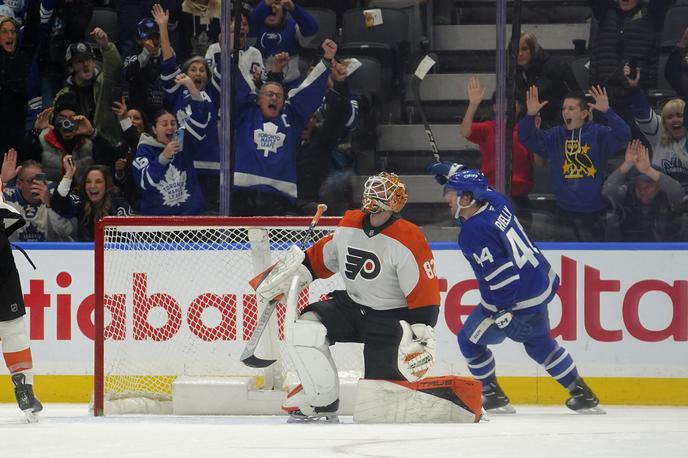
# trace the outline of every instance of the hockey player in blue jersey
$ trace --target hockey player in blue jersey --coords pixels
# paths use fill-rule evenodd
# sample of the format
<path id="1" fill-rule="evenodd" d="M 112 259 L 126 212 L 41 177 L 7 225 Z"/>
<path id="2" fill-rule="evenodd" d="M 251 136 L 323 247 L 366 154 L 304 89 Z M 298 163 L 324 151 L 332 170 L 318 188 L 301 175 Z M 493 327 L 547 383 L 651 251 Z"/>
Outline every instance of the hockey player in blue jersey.
<path id="1" fill-rule="evenodd" d="M 460 249 L 471 266 L 478 282 L 481 300 L 466 320 L 458 335 L 459 346 L 473 376 L 483 383 L 483 405 L 486 410 L 511 413 L 515 411 L 497 381 L 494 357 L 488 346 L 501 343 L 507 338 L 523 344 L 528 355 L 541 366 L 572 395 L 565 403 L 568 408 L 581 413 L 602 413 L 598 399 L 578 374 L 575 363 L 565 348 L 561 347 L 550 335 L 550 326 L 547 305 L 554 298 L 559 284 L 559 277 L 539 250 L 529 239 L 515 215 L 510 201 L 503 195 L 488 187 L 485 175 L 478 170 L 462 169 L 447 179 L 445 186 L 445 196 L 454 217 L 458 219 L 461 227 L 459 238 Z"/>

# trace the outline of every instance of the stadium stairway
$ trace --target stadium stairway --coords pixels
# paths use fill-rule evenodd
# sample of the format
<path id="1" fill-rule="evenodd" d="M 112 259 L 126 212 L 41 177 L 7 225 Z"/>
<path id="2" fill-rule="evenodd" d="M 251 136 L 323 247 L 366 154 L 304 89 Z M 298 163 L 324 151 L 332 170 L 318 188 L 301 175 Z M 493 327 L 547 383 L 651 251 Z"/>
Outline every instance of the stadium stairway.
<path id="1" fill-rule="evenodd" d="M 468 103 L 466 89 L 468 78 L 475 74 L 486 89 L 486 99 L 476 115 L 476 122 L 492 117 L 492 109 L 489 99 L 495 88 L 495 49 L 494 2 L 452 0 L 454 11 L 452 24 L 446 24 L 446 19 L 434 20 L 432 1 L 427 4 L 427 32 L 430 50 L 438 55 L 439 62 L 422 83 L 420 93 L 421 103 L 431 125 L 442 159 L 460 162 L 472 167 L 480 167 L 480 157 L 477 145 L 467 142 L 457 131 Z M 439 187 L 425 169 L 434 159 L 410 89 L 412 65 L 403 80 L 404 90 L 398 94 L 401 110 L 397 112 L 383 113 L 376 128 L 374 151 L 358 169 L 360 187 L 368 174 L 383 170 L 397 172 L 409 188 L 409 201 L 404 215 L 421 225 L 432 240 L 456 240 L 455 224 L 450 218 Z M 576 51 L 573 40 L 589 41 L 590 24 L 587 6 L 581 1 L 526 1 L 523 8 L 526 13 L 522 31 L 534 32 L 542 46 L 551 54 L 573 57 Z M 536 172 L 536 184 L 532 199 L 537 209 L 541 209 L 543 224 L 547 222 L 547 209 L 552 206 L 546 168 L 538 168 Z M 534 14 L 536 8 L 550 10 L 548 15 Z M 534 22 L 544 19 L 552 23 Z"/>

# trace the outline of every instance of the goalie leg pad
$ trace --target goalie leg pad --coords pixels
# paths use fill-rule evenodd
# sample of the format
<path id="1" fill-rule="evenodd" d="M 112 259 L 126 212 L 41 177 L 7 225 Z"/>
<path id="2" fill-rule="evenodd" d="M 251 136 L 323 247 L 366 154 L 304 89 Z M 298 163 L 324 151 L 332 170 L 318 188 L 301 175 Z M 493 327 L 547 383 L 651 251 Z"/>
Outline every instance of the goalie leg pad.
<path id="1" fill-rule="evenodd" d="M 402 381 L 362 379 L 358 381 L 354 417 L 354 422 L 359 423 L 469 423 L 478 422 L 482 414 L 481 383 L 467 377 L 445 376 L 443 377 L 429 377 L 415 383 Z"/>
<path id="2" fill-rule="evenodd" d="M 329 406 L 337 401 L 339 394 L 339 382 L 336 367 L 331 355 L 326 337 L 327 330 L 315 313 L 310 312 L 305 314 L 293 323 L 293 341 L 285 345 L 301 383 L 302 389 L 296 392 L 292 392 L 282 408 L 288 412 L 297 409 L 307 415 L 313 414 L 316 407 Z"/>
<path id="3" fill-rule="evenodd" d="M 318 321 L 312 321 L 307 318 L 302 317 L 294 322 L 293 345 L 295 346 L 312 347 L 318 348 L 326 343 L 327 328 Z M 309 316 L 314 314 L 305 314 Z"/>

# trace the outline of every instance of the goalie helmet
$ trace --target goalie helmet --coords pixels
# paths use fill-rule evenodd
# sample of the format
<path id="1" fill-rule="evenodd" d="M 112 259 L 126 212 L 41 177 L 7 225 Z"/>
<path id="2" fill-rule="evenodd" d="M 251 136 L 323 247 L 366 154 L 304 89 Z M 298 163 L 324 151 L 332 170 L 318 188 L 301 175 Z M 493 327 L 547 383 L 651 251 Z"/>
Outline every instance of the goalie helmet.
<path id="1" fill-rule="evenodd" d="M 397 213 L 401 211 L 405 205 L 408 199 L 406 188 L 397 175 L 392 173 L 383 172 L 379 174 L 369 177 L 364 185 L 362 211 L 368 213 L 379 213 L 385 211 L 390 211 Z"/>

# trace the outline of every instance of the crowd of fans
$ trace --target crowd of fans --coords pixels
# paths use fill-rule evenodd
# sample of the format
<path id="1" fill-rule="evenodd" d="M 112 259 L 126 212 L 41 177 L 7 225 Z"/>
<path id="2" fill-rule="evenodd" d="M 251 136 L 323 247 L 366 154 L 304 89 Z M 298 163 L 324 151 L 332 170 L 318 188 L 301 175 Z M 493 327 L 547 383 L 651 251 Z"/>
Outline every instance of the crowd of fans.
<path id="1" fill-rule="evenodd" d="M 347 144 L 359 125 L 361 95 L 349 89 L 350 61 L 337 56 L 337 40 L 324 39 L 314 60 L 301 51 L 319 31 L 319 24 L 307 7 L 331 7 L 340 15 L 348 8 L 366 8 L 369 2 L 350 1 L 258 0 L 243 3 L 238 44 L 234 42 L 234 19 L 228 25 L 221 22 L 221 0 L 5 0 L 0 2 L 0 149 L 3 153 L 2 178 L 6 200 L 21 211 L 29 224 L 13 236 L 20 241 L 92 241 L 94 221 L 105 215 L 184 215 L 217 214 L 219 208 L 220 168 L 219 114 L 221 103 L 221 34 L 230 33 L 230 45 L 239 49 L 234 125 L 236 148 L 232 196 L 232 214 L 244 216 L 310 214 L 314 203 L 328 197 L 338 213 L 355 204 L 351 182 L 356 168 Z M 685 98 L 688 94 L 688 27 L 669 54 L 664 73 L 677 96 L 662 102 L 657 112 L 647 93 L 658 85 L 661 26 L 672 0 L 614 0 L 590 2 L 590 13 L 598 25 L 590 44 L 589 87 L 581 87 L 567 60 L 548 54 L 533 33 L 522 34 L 517 53 L 516 116 L 513 134 L 511 195 L 524 222 L 529 225 L 534 166 L 548 166 L 556 207 L 553 221 L 562 240 L 596 241 L 609 240 L 647 241 L 686 240 L 684 195 L 688 188 L 688 155 Z M 477 78 L 470 78 L 467 89 L 468 106 L 457 133 L 480 146 L 483 170 L 494 185 L 495 122 L 473 120 L 486 92 Z M 117 40 L 100 27 L 89 30 L 94 7 L 111 6 L 117 14 Z"/>
<path id="2" fill-rule="evenodd" d="M 526 198 L 534 187 L 534 166 L 547 164 L 551 189 L 556 203 L 551 225 L 557 241 L 688 241 L 685 193 L 688 189 L 688 144 L 686 98 L 688 94 L 688 17 L 685 22 L 685 31 L 672 49 L 665 67 L 659 68 L 662 25 L 673 0 L 610 0 L 588 2 L 592 16 L 596 22 L 596 32 L 591 36 L 590 59 L 587 63 L 589 87 L 581 87 L 568 60 L 548 55 L 533 33 L 522 33 L 517 51 L 516 108 L 517 121 L 513 131 L 511 194 L 520 218 L 527 225 L 531 220 L 531 200 Z M 459 129 L 462 136 L 480 146 L 483 172 L 494 185 L 494 124 L 471 122 L 484 93 L 479 81 L 472 77 L 467 87 L 468 108 Z M 664 76 L 676 95 L 660 101 L 658 113 L 651 106 L 647 93 L 658 87 L 659 76 Z"/>

